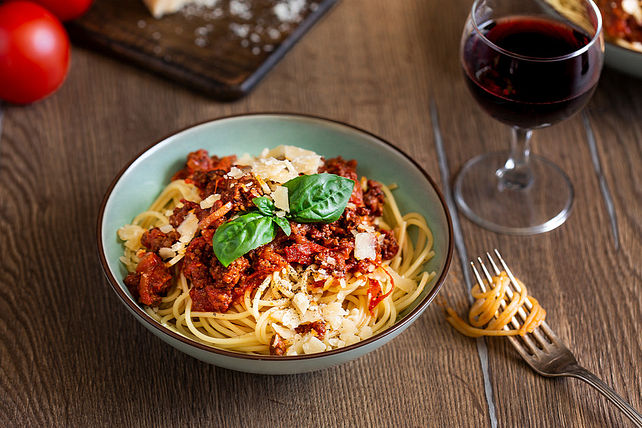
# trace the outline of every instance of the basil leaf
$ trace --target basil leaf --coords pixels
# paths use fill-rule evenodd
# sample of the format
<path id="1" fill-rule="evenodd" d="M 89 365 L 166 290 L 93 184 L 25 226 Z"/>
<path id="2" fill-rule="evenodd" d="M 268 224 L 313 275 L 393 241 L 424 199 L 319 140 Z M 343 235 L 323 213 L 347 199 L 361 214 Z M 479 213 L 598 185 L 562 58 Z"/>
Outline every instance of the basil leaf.
<path id="1" fill-rule="evenodd" d="M 354 181 L 334 174 L 322 173 L 323 174 L 305 175 L 297 177 L 282 185 L 288 189 L 290 214 L 289 218 L 300 223 L 324 222 L 329 223 L 338 220 L 344 211 L 352 193 L 355 183 Z"/>
<path id="2" fill-rule="evenodd" d="M 291 228 L 289 222 L 286 218 L 282 217 L 278 217 L 274 216 L 273 219 L 274 223 L 276 223 L 283 231 L 287 236 L 290 236 L 291 232 Z"/>
<path id="3" fill-rule="evenodd" d="M 272 241 L 275 237 L 276 233 L 272 218 L 264 215 L 259 212 L 254 211 L 237 218 L 218 227 L 213 237 L 213 249 L 216 256 L 223 266 L 227 267 L 233 261 L 250 251 Z"/>
<path id="4" fill-rule="evenodd" d="M 273 215 L 275 210 L 275 206 L 271 198 L 263 196 L 261 197 L 256 197 L 252 199 L 253 204 L 258 208 L 259 212 L 267 216 Z"/>

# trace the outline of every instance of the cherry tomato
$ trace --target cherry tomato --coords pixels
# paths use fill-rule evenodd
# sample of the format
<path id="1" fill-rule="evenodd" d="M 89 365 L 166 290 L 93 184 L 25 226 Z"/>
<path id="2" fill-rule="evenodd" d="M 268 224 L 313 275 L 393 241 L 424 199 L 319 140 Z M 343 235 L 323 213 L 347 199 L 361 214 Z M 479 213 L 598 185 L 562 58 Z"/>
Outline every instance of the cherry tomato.
<path id="1" fill-rule="evenodd" d="M 69 39 L 62 25 L 54 16 L 41 6 L 27 1 L 16 1 L 0 5 L 0 99 L 19 104 L 27 104 L 43 98 L 52 93 L 63 83 L 69 67 L 70 53 Z"/>
<path id="2" fill-rule="evenodd" d="M 30 0 L 42 5 L 59 19 L 62 21 L 66 21 L 75 19 L 83 15 L 88 10 L 92 3 L 92 0 Z"/>

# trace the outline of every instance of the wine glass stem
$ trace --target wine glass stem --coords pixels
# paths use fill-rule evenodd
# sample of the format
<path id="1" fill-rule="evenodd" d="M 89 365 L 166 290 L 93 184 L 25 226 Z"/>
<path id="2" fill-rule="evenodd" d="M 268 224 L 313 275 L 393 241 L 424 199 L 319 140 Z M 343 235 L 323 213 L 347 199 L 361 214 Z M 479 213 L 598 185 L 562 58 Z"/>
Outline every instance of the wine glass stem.
<path id="1" fill-rule="evenodd" d="M 498 185 L 500 190 L 508 189 L 517 190 L 525 189 L 533 182 L 533 175 L 531 170 L 529 161 L 530 151 L 530 141 L 533 130 L 514 127 L 513 126 L 509 157 L 503 167 L 499 168 L 496 172 L 499 181 Z"/>

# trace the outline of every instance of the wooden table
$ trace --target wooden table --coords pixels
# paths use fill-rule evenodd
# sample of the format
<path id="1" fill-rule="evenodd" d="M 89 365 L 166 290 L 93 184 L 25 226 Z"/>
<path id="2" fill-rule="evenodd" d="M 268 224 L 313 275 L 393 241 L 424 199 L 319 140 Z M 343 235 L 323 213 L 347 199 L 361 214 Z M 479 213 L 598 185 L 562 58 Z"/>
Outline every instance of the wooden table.
<path id="1" fill-rule="evenodd" d="M 461 336 L 446 324 L 441 308 L 433 304 L 415 324 L 392 343 L 356 361 L 328 370 L 295 376 L 255 376 L 206 365 L 164 344 L 137 323 L 110 291 L 96 256 L 95 227 L 99 204 L 110 181 L 127 161 L 154 141 L 190 124 L 229 114 L 262 111 L 303 112 L 341 120 L 369 130 L 393 142 L 416 159 L 436 180 L 440 177 L 429 111 L 431 98 L 437 103 L 449 166 L 454 173 L 472 155 L 504 147 L 510 132 L 475 105 L 460 74 L 457 52 L 461 28 L 470 5 L 468 1 L 386 0 L 345 0 L 302 40 L 248 98 L 232 104 L 218 103 L 118 61 L 75 47 L 69 79 L 53 97 L 27 107 L 4 106 L 0 151 L 0 426 L 488 426 L 496 417 L 499 427 L 544 426 L 629 426 L 617 410 L 586 385 L 574 380 L 550 380 L 535 375 L 504 340 L 487 339 L 488 369 L 483 373 L 475 340 Z M 549 312 L 548 321 L 578 354 L 580 362 L 610 384 L 638 409 L 642 409 L 642 298 L 640 292 L 642 272 L 642 82 L 607 68 L 588 110 L 604 172 L 615 205 L 620 243 L 616 250 L 580 116 L 535 134 L 535 151 L 555 161 L 570 175 L 576 190 L 574 213 L 560 229 L 533 237 L 502 236 L 483 230 L 462 218 L 462 227 L 469 256 L 498 246 Z M 466 305 L 466 288 L 457 258 L 441 294 L 462 312 Z M 490 400 L 484 394 L 484 375 L 489 381 Z"/>

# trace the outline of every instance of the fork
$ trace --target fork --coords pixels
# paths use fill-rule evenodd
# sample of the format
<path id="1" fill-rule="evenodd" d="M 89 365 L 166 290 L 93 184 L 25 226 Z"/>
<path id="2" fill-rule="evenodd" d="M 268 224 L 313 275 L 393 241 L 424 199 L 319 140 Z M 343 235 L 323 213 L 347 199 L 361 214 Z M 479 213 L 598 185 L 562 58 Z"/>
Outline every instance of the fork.
<path id="1" fill-rule="evenodd" d="M 531 333 L 521 337 L 513 336 L 507 336 L 514 347 L 530 367 L 542 376 L 551 377 L 574 377 L 587 383 L 596 389 L 623 412 L 638 428 L 642 428 L 642 415 L 623 399 L 609 386 L 591 372 L 579 365 L 575 357 L 544 320 L 538 328 Z M 494 251 L 509 279 L 512 286 L 517 293 L 521 293 L 521 288 L 497 249 Z M 479 256 L 477 260 L 488 285 L 493 283 L 492 276 Z M 471 267 L 481 290 L 486 292 L 486 286 L 482 277 L 472 261 Z M 495 275 L 500 275 L 500 270 L 490 254 L 486 251 L 486 255 Z M 521 306 L 517 313 L 523 322 L 528 315 Z M 510 322 L 514 328 L 519 329 L 520 321 L 514 316 Z M 513 296 L 513 290 L 508 286 L 506 294 L 510 300 Z M 532 303 L 526 298 L 525 305 L 528 310 L 532 310 Z M 506 306 L 506 302 L 504 299 L 500 304 L 503 310 Z M 507 324 L 504 329 L 508 330 L 510 328 Z"/>

